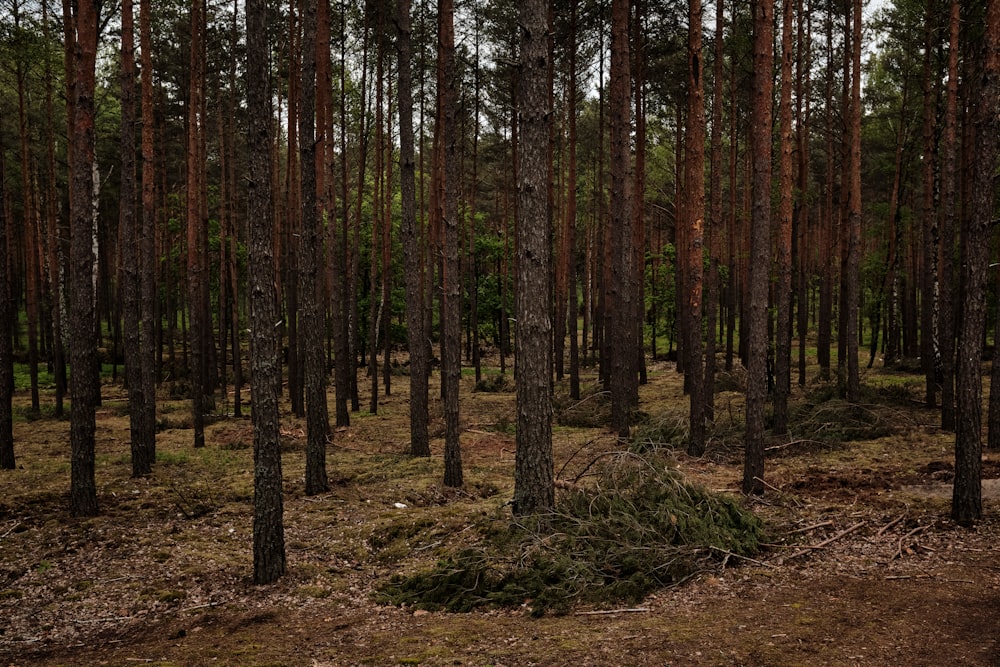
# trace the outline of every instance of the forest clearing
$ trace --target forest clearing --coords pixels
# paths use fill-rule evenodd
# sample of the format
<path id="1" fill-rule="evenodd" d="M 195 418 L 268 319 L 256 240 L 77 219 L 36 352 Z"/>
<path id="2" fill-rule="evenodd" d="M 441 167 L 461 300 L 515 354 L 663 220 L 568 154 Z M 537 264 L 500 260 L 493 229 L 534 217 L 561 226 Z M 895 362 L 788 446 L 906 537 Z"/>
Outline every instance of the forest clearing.
<path id="1" fill-rule="evenodd" d="M 442 439 L 432 437 L 432 458 L 409 457 L 406 383 L 384 399 L 379 415 L 357 414 L 350 427 L 336 431 L 328 458 L 331 492 L 311 497 L 303 495 L 304 439 L 301 420 L 282 414 L 288 574 L 273 585 L 253 586 L 250 536 L 252 469 L 250 421 L 225 417 L 209 420 L 205 449 L 192 449 L 187 402 L 161 400 L 156 464 L 149 478 L 130 478 L 127 417 L 120 387 L 106 384 L 98 422 L 97 474 L 101 515 L 71 519 L 68 512 L 67 420 L 17 418 L 15 426 L 20 468 L 0 474 L 0 659 L 4 664 L 307 665 L 799 665 L 995 665 L 1000 659 L 995 610 L 1000 583 L 996 478 L 1000 476 L 1000 457 L 990 451 L 984 459 L 985 518 L 972 529 L 957 527 L 948 517 L 954 437 L 937 429 L 934 412 L 919 405 L 920 376 L 874 369 L 864 376 L 866 427 L 843 442 L 842 403 L 819 383 L 794 396 L 793 438 L 768 441 L 766 492 L 759 500 L 740 496 L 742 392 L 722 390 L 717 397 L 718 417 L 705 458 L 683 454 L 685 400 L 673 364 L 656 362 L 640 395 L 648 417 L 636 432 L 670 451 L 685 478 L 734 497 L 765 519 L 766 545 L 754 559 L 702 570 L 681 586 L 655 592 L 634 604 L 574 605 L 565 613 L 533 617 L 526 606 L 448 614 L 378 603 L 373 593 L 395 573 L 416 571 L 476 538 L 477 526 L 491 519 L 511 521 L 514 393 L 475 391 L 471 378 L 462 379 L 462 446 L 467 468 L 465 487 L 447 490 L 440 485 Z M 568 405 L 559 386 L 553 441 L 558 479 L 568 483 L 604 452 L 635 449 L 600 426 L 559 426 Z M 23 416 L 27 397 L 22 391 L 15 402 Z"/>

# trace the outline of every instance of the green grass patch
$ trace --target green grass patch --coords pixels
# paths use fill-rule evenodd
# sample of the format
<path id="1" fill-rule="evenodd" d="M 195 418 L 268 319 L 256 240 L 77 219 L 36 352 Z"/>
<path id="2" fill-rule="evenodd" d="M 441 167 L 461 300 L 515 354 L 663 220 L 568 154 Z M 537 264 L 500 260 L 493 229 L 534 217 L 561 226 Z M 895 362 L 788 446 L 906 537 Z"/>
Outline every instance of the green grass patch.
<path id="1" fill-rule="evenodd" d="M 424 609 L 462 612 L 485 606 L 518 606 L 529 604 L 534 614 L 565 612 L 576 603 L 599 604 L 634 603 L 652 591 L 683 582 L 697 572 L 719 567 L 733 556 L 751 556 L 757 552 L 763 528 L 760 520 L 729 496 L 713 494 L 684 480 L 664 456 L 624 454 L 603 466 L 596 489 L 580 489 L 560 495 L 553 513 L 511 521 L 499 516 L 479 523 L 480 543 L 457 550 L 438 561 L 432 569 L 407 576 L 395 576 L 376 592 L 381 602 L 411 605 Z"/>

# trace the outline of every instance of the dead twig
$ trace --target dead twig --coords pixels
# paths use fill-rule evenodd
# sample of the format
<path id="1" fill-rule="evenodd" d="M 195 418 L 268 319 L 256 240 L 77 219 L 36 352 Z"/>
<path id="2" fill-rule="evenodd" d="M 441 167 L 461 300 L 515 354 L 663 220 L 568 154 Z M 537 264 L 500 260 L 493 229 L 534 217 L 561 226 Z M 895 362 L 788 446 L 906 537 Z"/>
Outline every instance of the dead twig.
<path id="1" fill-rule="evenodd" d="M 6 538 L 10 534 L 17 528 L 21 525 L 22 521 L 16 521 L 13 526 L 1 535 L 0 534 L 0 539 Z"/>
<path id="2" fill-rule="evenodd" d="M 906 515 L 903 514 L 884 526 L 876 533 L 876 537 L 880 537 L 889 530 L 903 521 Z"/>
<path id="3" fill-rule="evenodd" d="M 647 613 L 651 611 L 649 608 L 622 608 L 624 609 L 606 610 L 580 611 L 573 615 L 580 616 L 612 615 L 622 613 Z"/>
<path id="4" fill-rule="evenodd" d="M 805 547 L 785 558 L 783 562 L 786 562 L 811 552 L 811 551 L 821 549 L 857 530 L 866 524 L 866 521 L 860 521 L 852 526 L 817 544 Z"/>
<path id="5" fill-rule="evenodd" d="M 810 532 L 816 529 L 833 525 L 833 521 L 828 520 L 819 523 L 789 531 L 788 535 L 791 535 L 803 533 Z"/>
<path id="6" fill-rule="evenodd" d="M 907 539 L 920 533 L 927 529 L 930 525 L 926 525 L 922 526 L 919 526 L 913 529 L 901 537 L 898 542 L 898 546 L 896 554 L 893 556 L 893 560 L 902 558 L 904 550 L 904 543 Z"/>

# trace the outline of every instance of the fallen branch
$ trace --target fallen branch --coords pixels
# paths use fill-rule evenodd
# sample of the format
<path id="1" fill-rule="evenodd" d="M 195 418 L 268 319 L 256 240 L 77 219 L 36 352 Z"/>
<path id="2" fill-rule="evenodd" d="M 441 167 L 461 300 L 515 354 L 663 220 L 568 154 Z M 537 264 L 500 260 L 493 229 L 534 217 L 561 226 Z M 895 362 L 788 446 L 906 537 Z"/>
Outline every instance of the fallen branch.
<path id="1" fill-rule="evenodd" d="M 905 513 L 884 526 L 876 533 L 876 537 L 880 537 L 886 532 L 892 528 L 900 523 L 905 517 Z"/>
<path id="2" fill-rule="evenodd" d="M 622 608 L 624 609 L 606 610 L 582 611 L 574 613 L 577 616 L 585 616 L 608 615 L 623 613 L 647 613 L 651 611 L 649 608 Z"/>
<path id="3" fill-rule="evenodd" d="M 797 439 L 783 444 L 770 446 L 765 448 L 764 451 L 767 452 L 779 450 L 794 446 L 794 445 L 806 443 L 815 444 L 825 444 L 820 441 L 809 439 Z"/>
<path id="4" fill-rule="evenodd" d="M 811 531 L 819 528 L 833 525 L 833 521 L 828 520 L 816 524 L 793 530 L 788 533 L 790 535 L 811 532 Z"/>
<path id="5" fill-rule="evenodd" d="M 785 558 L 782 562 L 786 562 L 811 552 L 811 551 L 821 549 L 855 531 L 865 525 L 866 521 L 862 521 L 815 545 L 805 547 Z"/>
<path id="6" fill-rule="evenodd" d="M 0 539 L 5 538 L 17 528 L 21 525 L 21 521 L 16 521 L 13 526 L 1 535 L 0 534 Z"/>
<path id="7" fill-rule="evenodd" d="M 901 559 L 903 555 L 904 546 L 904 541 L 913 536 L 927 529 L 930 525 L 925 525 L 923 526 L 919 526 L 913 529 L 904 535 L 899 539 L 897 551 L 893 558 L 894 559 Z"/>

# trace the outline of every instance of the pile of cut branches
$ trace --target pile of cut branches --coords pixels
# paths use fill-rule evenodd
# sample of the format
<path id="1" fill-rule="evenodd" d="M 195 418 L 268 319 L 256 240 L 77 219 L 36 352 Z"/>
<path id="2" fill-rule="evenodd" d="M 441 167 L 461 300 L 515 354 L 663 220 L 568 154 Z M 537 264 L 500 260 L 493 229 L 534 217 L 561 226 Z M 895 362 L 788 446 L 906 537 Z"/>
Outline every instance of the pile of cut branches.
<path id="1" fill-rule="evenodd" d="M 757 552 L 762 530 L 761 521 L 731 497 L 712 493 L 685 481 L 665 457 L 644 457 L 625 452 L 604 464 L 593 487 L 575 488 L 560 494 L 553 513 L 513 520 L 497 517 L 480 524 L 481 541 L 439 560 L 433 569 L 408 576 L 396 576 L 377 592 L 382 601 L 433 610 L 466 611 L 483 606 L 529 606 L 534 614 L 566 612 L 574 604 L 634 603 L 656 589 L 677 585 L 699 572 L 722 567 L 734 557 L 749 558 Z"/>

